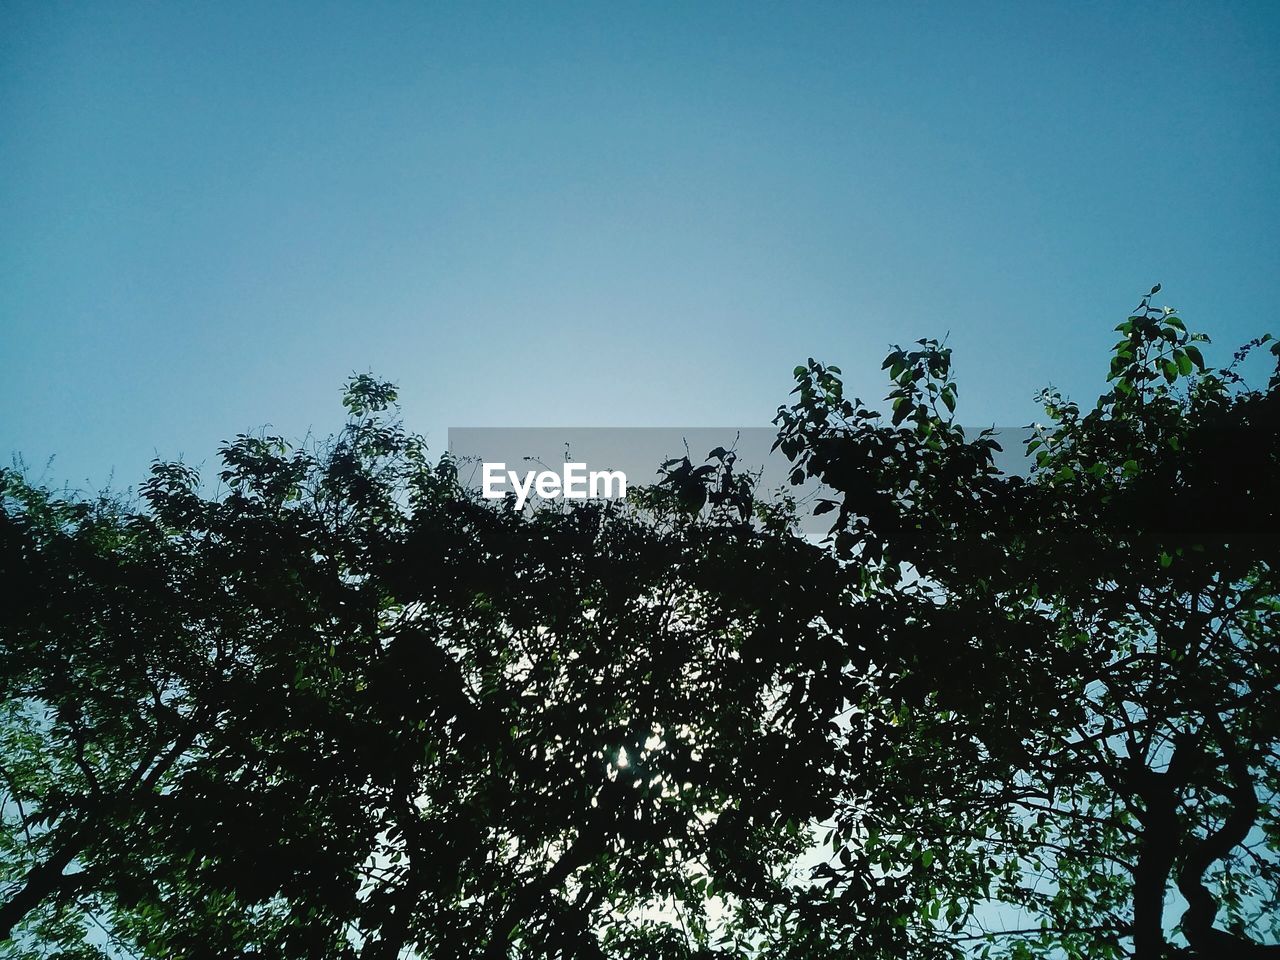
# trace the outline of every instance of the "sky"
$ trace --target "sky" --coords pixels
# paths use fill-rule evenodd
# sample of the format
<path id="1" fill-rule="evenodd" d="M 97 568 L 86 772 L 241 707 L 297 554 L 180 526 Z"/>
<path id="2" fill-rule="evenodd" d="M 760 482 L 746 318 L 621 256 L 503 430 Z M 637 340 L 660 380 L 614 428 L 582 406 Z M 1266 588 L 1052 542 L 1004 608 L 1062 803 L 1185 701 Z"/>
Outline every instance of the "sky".
<path id="1" fill-rule="evenodd" d="M 1280 3 L 1257 3 L 305 3 L 7 3 L 0 5 L 0 457 L 22 456 L 36 479 L 90 489 L 136 485 L 155 456 L 213 467 L 219 442 L 264 426 L 291 438 L 341 424 L 340 388 L 351 372 L 371 372 L 400 384 L 405 420 L 439 452 L 449 426 L 766 426 L 791 387 L 791 368 L 811 356 L 843 367 L 850 392 L 877 401 L 886 391 L 879 364 L 891 343 L 943 336 L 954 347 L 963 423 L 1017 425 L 1036 418 L 1035 392 L 1050 383 L 1087 402 L 1102 389 L 1114 327 L 1151 285 L 1216 343 L 1210 362 L 1268 328 L 1280 335 Z"/>

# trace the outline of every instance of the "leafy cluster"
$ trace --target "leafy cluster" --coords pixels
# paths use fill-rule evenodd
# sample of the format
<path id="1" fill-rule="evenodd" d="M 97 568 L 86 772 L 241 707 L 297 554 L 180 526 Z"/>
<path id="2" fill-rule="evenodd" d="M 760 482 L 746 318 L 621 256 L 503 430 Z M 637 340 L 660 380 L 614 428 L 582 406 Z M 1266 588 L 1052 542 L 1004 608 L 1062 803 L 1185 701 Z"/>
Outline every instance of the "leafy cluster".
<path id="1" fill-rule="evenodd" d="M 1234 367 L 1210 370 L 1179 316 L 1147 299 L 1119 328 L 1107 392 L 1087 414 L 1052 390 L 1043 395 L 1048 421 L 1027 440 L 1031 476 L 1006 475 L 994 467 L 995 438 L 988 430 L 971 439 L 954 421 L 949 351 L 931 340 L 890 354 L 892 420 L 842 398 L 829 369 L 812 362 L 798 373 L 800 400 L 779 412 L 780 444 L 804 475 L 817 477 L 835 491 L 834 551 L 862 569 L 881 645 L 875 672 L 851 705 L 847 749 L 866 762 L 841 785 L 841 807 L 829 837 L 840 863 L 821 869 L 830 893 L 857 905 L 849 937 L 866 928 L 866 918 L 896 914 L 919 956 L 1214 957 L 1276 954 L 1280 840 L 1277 793 L 1280 784 L 1280 660 L 1276 648 L 1280 395 L 1274 375 L 1265 390 L 1249 389 Z"/>
<path id="2" fill-rule="evenodd" d="M 67 501 L 4 473 L 0 571 L 13 590 L 0 629 L 4 796 L 0 928 L 9 955 L 309 957 L 673 955 L 755 942 L 754 924 L 736 920 L 771 903 L 829 789 L 829 733 L 820 717 L 793 709 L 843 655 L 813 623 L 847 576 L 835 560 L 797 538 L 685 509 L 664 487 L 636 501 L 521 514 L 463 490 L 448 458 L 429 465 L 419 440 L 394 421 L 390 386 L 358 377 L 347 394 L 348 427 L 325 447 L 296 449 L 278 438 L 242 436 L 222 449 L 221 492 L 205 495 L 192 469 L 157 463 L 138 506 Z"/>
<path id="3" fill-rule="evenodd" d="M 346 428 L 321 445 L 246 434 L 223 446 L 216 490 L 183 464 L 157 463 L 137 503 L 61 496 L 0 471 L 0 575 L 10 589 L 0 624 L 0 957 L 578 957 L 766 960 L 1273 956 L 1280 948 L 1280 677 L 1276 489 L 1280 489 L 1280 374 L 1255 390 L 1238 371 L 1266 336 L 1214 369 L 1175 311 L 1151 306 L 1157 288 L 1119 328 L 1106 393 L 1089 410 L 1049 390 L 1021 472 L 997 468 L 998 434 L 960 428 L 951 349 L 929 338 L 888 354 L 888 415 L 846 396 L 840 369 L 811 360 L 796 369 L 795 402 L 778 410 L 778 440 L 796 484 L 819 481 L 832 534 L 820 544 L 796 533 L 791 501 L 764 503 L 731 449 L 667 461 L 661 482 L 623 500 L 526 509 L 479 498 L 395 418 L 395 388 L 364 374 L 348 384 Z"/>

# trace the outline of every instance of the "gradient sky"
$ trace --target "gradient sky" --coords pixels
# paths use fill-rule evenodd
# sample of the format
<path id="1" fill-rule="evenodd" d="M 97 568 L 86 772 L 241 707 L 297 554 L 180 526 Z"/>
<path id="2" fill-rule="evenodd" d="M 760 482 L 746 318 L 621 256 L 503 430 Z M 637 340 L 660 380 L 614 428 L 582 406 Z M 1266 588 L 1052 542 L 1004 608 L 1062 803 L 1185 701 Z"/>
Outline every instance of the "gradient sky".
<path id="1" fill-rule="evenodd" d="M 1051 381 L 1085 401 L 1100 390 L 1115 325 L 1151 284 L 1218 343 L 1209 360 L 1268 328 L 1279 334 L 1280 3 L 492 4 L 6 3 L 0 16 L 0 456 L 20 453 L 48 483 L 135 485 L 154 456 L 210 463 L 219 440 L 266 423 L 290 437 L 340 423 L 339 389 L 350 371 L 371 371 L 400 383 L 407 422 L 441 448 L 449 425 L 765 425 L 790 388 L 790 368 L 812 355 L 841 365 L 857 395 L 883 397 L 879 363 L 890 342 L 948 334 L 957 356 L 962 422 L 1016 424 L 1035 418 L 1034 392 Z"/>

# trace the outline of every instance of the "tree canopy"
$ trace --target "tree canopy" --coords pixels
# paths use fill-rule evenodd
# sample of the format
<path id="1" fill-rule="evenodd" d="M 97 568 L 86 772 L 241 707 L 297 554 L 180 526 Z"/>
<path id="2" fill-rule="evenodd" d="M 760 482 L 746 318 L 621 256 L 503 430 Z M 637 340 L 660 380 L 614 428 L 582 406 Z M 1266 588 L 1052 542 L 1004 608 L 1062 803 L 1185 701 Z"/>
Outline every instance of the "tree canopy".
<path id="1" fill-rule="evenodd" d="M 478 497 L 397 418 L 395 388 L 363 374 L 347 384 L 345 429 L 321 445 L 246 434 L 223 446 L 216 487 L 183 465 L 157 462 L 137 501 L 59 495 L 8 469 L 0 474 L 0 570 L 10 598 L 0 612 L 0 956 L 820 958 L 1276 956 L 1280 951 L 1280 654 L 1276 653 L 1280 375 L 1256 389 L 1238 371 L 1270 338 L 1248 344 L 1226 368 L 1210 368 L 1178 314 L 1147 299 L 1119 328 L 1106 393 L 1088 410 L 1050 390 L 1020 473 L 997 469 L 997 435 L 959 427 L 950 348 L 929 339 L 890 353 L 887 416 L 845 395 L 840 369 L 813 361 L 796 368 L 795 401 L 778 409 L 778 443 L 798 482 L 820 480 L 832 532 L 821 541 L 799 535 L 791 507 L 765 502 L 726 450 L 667 464 L 663 481 L 620 500 L 516 509 Z"/>

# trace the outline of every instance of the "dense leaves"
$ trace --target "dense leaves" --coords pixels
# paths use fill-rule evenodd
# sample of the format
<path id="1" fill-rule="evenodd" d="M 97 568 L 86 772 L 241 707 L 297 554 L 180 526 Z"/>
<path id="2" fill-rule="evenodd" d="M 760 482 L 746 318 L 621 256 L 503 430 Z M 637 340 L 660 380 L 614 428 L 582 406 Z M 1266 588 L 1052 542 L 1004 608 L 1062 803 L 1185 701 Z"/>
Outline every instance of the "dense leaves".
<path id="1" fill-rule="evenodd" d="M 1136 957 L 1277 955 L 1279 927 L 1280 656 L 1276 647 L 1280 395 L 1275 375 L 1264 389 L 1249 389 L 1235 369 L 1258 340 L 1225 369 L 1207 369 L 1197 343 L 1176 314 L 1145 299 L 1119 329 L 1107 392 L 1088 413 L 1051 391 L 1043 397 L 1049 420 L 1025 444 L 1034 465 L 1029 480 L 996 471 L 990 431 L 969 438 L 955 422 L 950 350 L 931 340 L 890 354 L 885 364 L 894 382 L 891 422 L 844 398 L 837 375 L 817 362 L 797 371 L 799 400 L 779 412 L 780 444 L 802 474 L 819 477 L 835 491 L 834 550 L 861 569 L 887 642 L 861 697 L 853 701 L 848 749 L 866 761 L 844 784 L 831 840 L 840 863 L 822 869 L 829 891 L 848 906 L 849 937 L 894 913 L 918 955 Z"/>
<path id="2" fill-rule="evenodd" d="M 1237 372 L 1271 343 L 1260 337 L 1225 368 L 1212 368 L 1176 313 L 1145 300 L 1119 328 L 1106 392 L 1091 410 L 1049 391 L 1021 472 L 996 468 L 997 435 L 960 429 L 950 348 L 928 339 L 889 354 L 886 416 L 845 395 L 840 369 L 811 361 L 796 369 L 796 402 L 778 410 L 779 442 L 796 482 L 821 481 L 816 511 L 834 522 L 822 543 L 797 534 L 788 502 L 764 504 L 729 450 L 668 461 L 661 482 L 619 501 L 517 509 L 469 493 L 448 456 L 433 461 L 394 416 L 395 388 L 363 375 L 348 384 L 346 428 L 327 444 L 298 447 L 265 435 L 226 443 L 215 488 L 180 464 L 157 464 L 135 503 L 59 495 L 0 472 L 0 736 L 0 955 L 18 957 L 564 957 L 673 958 L 1217 957 L 1275 955 L 1280 871 L 1280 657 L 1276 648 L 1280 377 L 1251 389 Z"/>
<path id="3" fill-rule="evenodd" d="M 729 517 L 701 518 L 666 487 L 620 503 L 524 514 L 468 495 L 447 459 L 428 465 L 419 441 L 386 417 L 390 387 L 361 377 L 348 392 L 349 427 L 323 450 L 293 449 L 277 438 L 242 436 L 222 450 L 221 494 L 202 495 L 195 473 L 179 465 L 157 464 L 138 508 L 63 500 L 5 473 L 1 572 L 13 589 L 0 636 L 4 713 L 5 838 L 3 927 L 14 955 L 43 955 L 50 943 L 77 954 L 396 957 L 409 948 L 430 956 L 646 956 L 676 941 L 683 956 L 720 939 L 750 938 L 734 914 L 776 900 L 782 869 L 805 845 L 800 825 L 828 812 L 833 744 L 822 717 L 796 708 L 844 657 L 832 634 L 813 625 L 848 574 L 831 556 L 801 540 Z"/>

